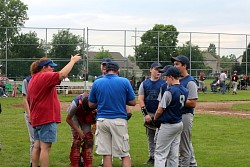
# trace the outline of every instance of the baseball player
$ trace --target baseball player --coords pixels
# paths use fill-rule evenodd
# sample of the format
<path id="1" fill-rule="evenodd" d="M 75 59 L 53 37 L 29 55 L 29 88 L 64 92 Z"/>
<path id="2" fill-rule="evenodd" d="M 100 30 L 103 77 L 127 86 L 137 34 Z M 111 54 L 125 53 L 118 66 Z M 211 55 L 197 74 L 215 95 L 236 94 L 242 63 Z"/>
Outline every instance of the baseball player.
<path id="1" fill-rule="evenodd" d="M 157 62 L 155 62 L 151 64 L 151 66 L 150 70 L 151 76 L 149 79 L 145 79 L 140 85 L 138 92 L 138 101 L 142 111 L 142 113 L 144 117 L 145 123 L 151 123 L 158 106 L 159 101 L 157 100 L 160 90 L 161 85 L 167 83 L 160 76 L 159 70 L 163 68 L 161 64 Z M 154 164 L 154 158 L 155 144 L 154 140 L 156 128 L 152 129 L 145 125 L 146 129 L 146 134 L 148 138 L 148 146 L 149 158 L 146 164 Z"/>
<path id="2" fill-rule="evenodd" d="M 100 68 L 102 73 L 102 74 L 95 79 L 96 80 L 102 78 L 106 73 L 106 67 L 107 63 L 108 63 L 112 60 L 109 58 L 103 58 L 101 62 Z"/>
<path id="3" fill-rule="evenodd" d="M 181 109 L 182 111 L 182 115 L 183 129 L 181 134 L 180 149 L 180 166 L 184 166 L 186 167 L 190 166 L 194 167 L 198 166 L 194 155 L 194 152 L 191 140 L 191 133 L 194 115 L 194 108 L 196 107 L 198 96 L 198 91 L 197 93 L 198 88 L 196 82 L 194 78 L 188 74 L 188 71 L 187 71 L 190 66 L 190 64 L 189 59 L 185 56 L 181 55 L 176 57 L 172 57 L 171 60 L 174 64 L 174 66 L 178 68 L 180 70 L 182 77 L 180 80 L 180 84 L 187 88 L 189 92 L 185 106 Z"/>
<path id="4" fill-rule="evenodd" d="M 224 94 L 225 94 L 226 90 L 226 81 L 227 77 L 226 70 L 223 70 L 220 75 L 219 77 L 220 79 L 220 85 L 221 93 Z"/>
<path id="5" fill-rule="evenodd" d="M 23 102 L 25 110 L 24 115 L 25 122 L 27 127 L 30 140 L 30 166 L 32 167 L 32 152 L 34 145 L 34 130 L 30 122 L 30 112 L 29 103 L 27 98 L 28 94 L 28 84 L 31 79 L 31 76 L 26 77 L 23 81 L 22 86 L 22 90 Z"/>
<path id="6" fill-rule="evenodd" d="M 204 71 L 202 71 L 204 70 L 200 71 L 199 80 L 199 86 L 203 93 L 205 93 L 205 82 L 204 82 L 206 78 L 205 75 Z"/>
<path id="7" fill-rule="evenodd" d="M 171 65 L 167 65 L 163 67 L 164 68 L 158 71 L 161 73 L 162 73 L 162 77 L 166 82 L 162 84 L 160 88 L 160 92 L 158 97 L 158 101 L 160 102 L 163 96 L 163 95 L 167 88 L 167 77 L 164 75 L 163 75 L 167 70 L 169 68 L 174 66 Z"/>
<path id="8" fill-rule="evenodd" d="M 70 154 L 70 167 L 77 167 L 81 166 L 86 167 L 92 167 L 92 158 L 93 152 L 92 154 L 93 146 L 93 135 L 91 131 L 91 125 L 96 123 L 95 117 L 96 115 L 96 110 L 89 108 L 88 103 L 88 94 L 80 94 L 73 99 L 67 110 L 68 114 L 66 119 L 67 123 L 71 126 L 72 136 L 72 142 Z M 81 147 L 82 149 L 80 154 L 80 151 Z M 81 160 L 82 158 L 83 162 Z"/>
<path id="9" fill-rule="evenodd" d="M 168 167 L 178 167 L 179 160 L 178 156 L 179 152 L 180 136 L 183 128 L 181 108 L 183 108 L 185 104 L 188 94 L 188 90 L 181 85 L 179 81 L 180 73 L 179 69 L 175 67 L 170 67 L 162 76 L 166 76 L 168 87 L 165 92 L 159 105 L 154 117 L 154 121 L 156 121 L 161 124 L 158 132 L 155 151 L 155 158 L 154 167 L 165 167 L 166 161 Z"/>
<path id="10" fill-rule="evenodd" d="M 231 77 L 232 84 L 233 88 L 233 95 L 236 94 L 237 94 L 236 90 L 237 92 L 237 87 L 239 78 L 237 74 L 237 71 L 234 71 L 234 73 Z"/>

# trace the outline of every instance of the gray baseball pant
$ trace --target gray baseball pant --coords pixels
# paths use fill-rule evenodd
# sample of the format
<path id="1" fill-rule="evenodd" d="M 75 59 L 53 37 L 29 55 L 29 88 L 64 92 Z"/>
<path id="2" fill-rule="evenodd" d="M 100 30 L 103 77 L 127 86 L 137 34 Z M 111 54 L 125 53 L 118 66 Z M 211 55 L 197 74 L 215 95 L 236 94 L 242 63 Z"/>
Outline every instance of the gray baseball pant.
<path id="1" fill-rule="evenodd" d="M 189 167 L 190 165 L 191 164 L 195 166 L 197 166 L 197 163 L 195 159 L 193 145 L 192 147 L 191 136 L 192 126 L 194 115 L 191 113 L 186 113 L 188 114 L 183 114 L 182 117 L 183 126 L 183 130 L 181 134 L 180 149 L 180 166 L 183 167 Z"/>

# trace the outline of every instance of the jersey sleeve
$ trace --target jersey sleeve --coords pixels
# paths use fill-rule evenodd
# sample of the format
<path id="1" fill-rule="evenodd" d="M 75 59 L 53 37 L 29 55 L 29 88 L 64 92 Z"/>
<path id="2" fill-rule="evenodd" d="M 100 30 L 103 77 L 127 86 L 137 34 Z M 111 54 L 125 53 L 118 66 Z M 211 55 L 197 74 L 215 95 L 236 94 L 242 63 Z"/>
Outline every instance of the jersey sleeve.
<path id="1" fill-rule="evenodd" d="M 160 107 L 166 109 L 164 108 L 168 108 L 166 107 L 169 106 L 169 105 L 172 100 L 172 95 L 169 91 L 165 91 L 165 93 L 164 93 L 162 98 L 159 104 Z"/>
<path id="2" fill-rule="evenodd" d="M 142 82 L 139 87 L 138 94 L 139 95 L 144 95 L 144 89 L 143 82 Z"/>
<path id="3" fill-rule="evenodd" d="M 197 92 L 198 89 L 196 83 L 194 81 L 190 81 L 189 83 L 188 81 L 187 88 L 189 92 L 188 94 L 188 98 L 186 99 L 198 99 L 198 90 Z"/>

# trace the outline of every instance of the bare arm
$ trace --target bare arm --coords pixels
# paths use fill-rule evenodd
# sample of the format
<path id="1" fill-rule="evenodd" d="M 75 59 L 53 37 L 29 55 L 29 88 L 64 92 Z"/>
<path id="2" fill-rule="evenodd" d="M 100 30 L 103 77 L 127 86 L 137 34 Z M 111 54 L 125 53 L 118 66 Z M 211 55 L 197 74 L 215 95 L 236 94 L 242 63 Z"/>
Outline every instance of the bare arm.
<path id="1" fill-rule="evenodd" d="M 127 105 L 131 106 L 135 106 L 136 104 L 136 100 L 135 99 L 130 101 L 129 102 L 128 100 Z"/>
<path id="2" fill-rule="evenodd" d="M 144 99 L 144 95 L 139 95 L 138 98 L 138 102 L 140 107 L 144 107 L 145 106 Z"/>
<path id="3" fill-rule="evenodd" d="M 160 116 L 160 114 L 161 116 L 164 111 L 165 110 L 161 107 L 158 107 L 158 108 L 155 114 L 154 119 L 155 120 L 157 120 Z"/>
<path id="4" fill-rule="evenodd" d="M 72 69 L 75 63 L 79 61 L 81 58 L 80 54 L 75 54 L 77 55 L 71 56 L 71 59 L 69 63 L 60 71 L 59 72 L 59 79 L 62 80 L 67 77 L 69 73 Z"/>
<path id="5" fill-rule="evenodd" d="M 95 109 L 97 108 L 97 103 L 88 102 L 89 107 Z"/>
<path id="6" fill-rule="evenodd" d="M 197 99 L 187 99 L 185 106 L 191 108 L 195 108 L 197 104 Z"/>
<path id="7" fill-rule="evenodd" d="M 27 97 L 26 95 L 23 95 L 23 102 L 24 108 L 27 114 L 29 121 L 30 123 L 30 110 L 28 102 Z"/>
<path id="8" fill-rule="evenodd" d="M 72 118 L 74 117 L 72 115 L 71 117 L 68 113 L 66 120 L 67 123 L 77 132 L 81 139 L 85 138 L 84 137 L 83 131 L 74 123 Z"/>
<path id="9" fill-rule="evenodd" d="M 138 100 L 139 106 L 142 107 L 140 108 L 145 107 L 144 99 L 144 95 L 140 95 L 138 96 Z M 147 115 L 144 114 L 146 113 L 142 114 L 146 116 L 144 116 L 144 118 L 146 122 L 151 122 L 152 120 L 149 114 L 145 114 Z"/>

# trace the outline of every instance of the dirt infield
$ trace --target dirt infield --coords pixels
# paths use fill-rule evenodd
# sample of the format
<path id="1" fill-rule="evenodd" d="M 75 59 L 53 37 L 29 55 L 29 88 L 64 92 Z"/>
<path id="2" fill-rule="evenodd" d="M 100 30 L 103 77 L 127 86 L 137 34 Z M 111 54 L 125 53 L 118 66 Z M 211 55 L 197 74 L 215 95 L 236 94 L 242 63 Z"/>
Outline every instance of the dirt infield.
<path id="1" fill-rule="evenodd" d="M 236 117 L 243 118 L 250 118 L 250 112 L 242 111 L 236 111 L 231 109 L 234 104 L 249 104 L 250 102 L 248 101 L 230 101 L 228 102 L 198 102 L 198 104 L 196 108 L 196 113 L 203 114 L 209 114 L 220 115 Z"/>
<path id="2" fill-rule="evenodd" d="M 250 112 L 236 111 L 231 109 L 234 103 L 235 104 L 241 104 L 250 103 L 250 101 L 230 101 L 228 102 L 198 102 L 195 112 L 199 114 L 208 114 L 221 115 L 234 117 L 245 118 L 250 118 Z M 69 104 L 64 102 L 62 103 L 61 104 L 61 111 L 66 111 Z M 131 107 L 131 110 L 134 111 L 140 111 L 140 108 L 138 104 L 134 107 Z"/>
<path id="3" fill-rule="evenodd" d="M 195 112 L 199 114 L 206 114 L 221 115 L 233 117 L 246 118 L 250 118 L 250 112 L 238 111 L 233 110 L 231 109 L 234 104 L 245 104 L 250 103 L 250 101 L 229 101 L 227 102 L 198 102 Z M 66 111 L 68 106 L 71 103 L 69 102 L 61 102 L 61 110 L 62 112 Z M 131 107 L 131 110 L 134 111 L 140 111 L 140 108 L 138 104 L 134 107 Z M 13 104 L 13 106 L 20 108 L 23 108 L 23 105 L 17 105 Z"/>

